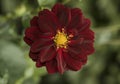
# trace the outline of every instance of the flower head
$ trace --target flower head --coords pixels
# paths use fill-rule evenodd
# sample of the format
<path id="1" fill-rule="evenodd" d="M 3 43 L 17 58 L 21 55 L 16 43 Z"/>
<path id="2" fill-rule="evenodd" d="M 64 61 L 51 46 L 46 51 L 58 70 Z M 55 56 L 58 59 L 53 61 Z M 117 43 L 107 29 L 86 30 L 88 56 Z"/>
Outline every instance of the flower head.
<path id="1" fill-rule="evenodd" d="M 26 29 L 25 34 L 24 41 L 30 46 L 30 50 L 29 55 L 30 56 L 32 60 L 36 62 L 36 66 L 39 67 L 46 66 L 48 73 L 53 73 L 58 72 L 62 73 L 67 70 L 71 70 L 76 71 L 81 69 L 81 66 L 85 64 L 87 60 L 87 56 L 93 53 L 94 51 L 93 42 L 94 44 L 94 33 L 90 28 L 90 20 L 85 18 L 79 8 L 70 8 L 66 7 L 61 4 L 56 4 L 52 9 L 51 11 L 47 9 L 43 9 L 45 10 L 39 12 L 38 16 L 34 16 L 30 22 L 30 27 Z"/>

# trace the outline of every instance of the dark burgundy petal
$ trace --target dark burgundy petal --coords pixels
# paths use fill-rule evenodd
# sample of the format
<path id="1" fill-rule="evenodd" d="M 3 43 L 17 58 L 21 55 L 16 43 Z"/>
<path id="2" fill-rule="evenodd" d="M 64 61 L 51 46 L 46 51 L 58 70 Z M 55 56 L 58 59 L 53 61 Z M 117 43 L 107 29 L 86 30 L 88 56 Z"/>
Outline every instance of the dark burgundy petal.
<path id="1" fill-rule="evenodd" d="M 53 46 L 53 42 L 54 43 L 51 39 L 39 39 L 39 40 L 33 43 L 30 50 L 32 52 L 40 52 L 41 49 L 48 47 Z"/>
<path id="2" fill-rule="evenodd" d="M 80 32 L 79 33 L 79 38 L 84 38 L 86 40 L 93 40 L 94 42 L 94 32 L 92 30 L 88 29 L 85 30 Z"/>
<path id="3" fill-rule="evenodd" d="M 45 66 L 45 63 L 41 63 L 40 59 L 38 57 L 38 60 L 36 62 L 36 67 L 40 67 Z"/>
<path id="4" fill-rule="evenodd" d="M 46 9 L 45 9 L 39 13 L 39 21 L 38 19 L 39 27 L 40 31 L 44 33 L 47 32 L 55 33 L 58 27 L 59 29 L 60 26 L 58 22 L 57 18 L 54 13 Z"/>
<path id="5" fill-rule="evenodd" d="M 88 19 L 84 19 L 82 22 L 81 26 L 78 28 L 77 28 L 79 32 L 82 32 L 86 30 L 86 29 L 90 29 L 91 21 Z"/>
<path id="6" fill-rule="evenodd" d="M 26 37 L 24 37 L 24 41 L 29 45 L 31 46 L 33 42 L 33 41 Z"/>
<path id="7" fill-rule="evenodd" d="M 38 16 L 35 16 L 31 19 L 30 24 L 32 26 L 38 26 Z"/>
<path id="8" fill-rule="evenodd" d="M 42 62 L 44 62 L 52 60 L 56 55 L 56 51 L 54 47 L 55 46 L 49 46 L 51 47 L 47 47 L 40 50 L 40 54 L 39 55 L 41 63 Z"/>
<path id="9" fill-rule="evenodd" d="M 46 39 L 52 39 L 54 37 L 52 33 L 39 33 L 39 38 Z"/>
<path id="10" fill-rule="evenodd" d="M 58 53 L 56 58 L 57 60 L 57 65 L 58 63 L 57 67 L 58 65 L 58 70 L 62 75 L 63 73 L 66 69 L 66 64 L 63 58 L 63 56 L 62 49 L 58 49 L 57 53 Z"/>
<path id="11" fill-rule="evenodd" d="M 85 29 L 83 32 L 81 31 L 79 36 L 80 38 L 84 38 L 83 42 L 80 44 L 80 46 L 83 50 L 84 48 L 84 51 L 88 54 L 92 54 L 94 51 L 94 44 L 93 46 L 94 40 L 94 32 L 89 29 Z"/>
<path id="12" fill-rule="evenodd" d="M 87 56 L 86 51 L 84 51 L 84 49 L 79 46 L 81 45 L 74 45 L 76 46 L 71 46 L 68 48 L 68 52 L 72 58 L 77 59 L 75 60 L 80 60 L 85 57 Z"/>
<path id="13" fill-rule="evenodd" d="M 71 19 L 71 13 L 70 9 L 66 7 L 61 4 L 56 4 L 52 9 L 52 10 L 56 15 L 59 20 L 59 21 L 61 24 L 62 28 L 67 26 L 69 23 Z"/>
<path id="14" fill-rule="evenodd" d="M 25 37 L 26 37 L 32 41 L 34 41 L 38 39 L 39 37 L 39 31 L 37 27 L 29 27 L 31 28 L 27 28 L 25 32 Z"/>
<path id="15" fill-rule="evenodd" d="M 70 28 L 69 26 L 67 32 L 68 30 L 68 34 L 73 34 L 74 36 L 78 36 L 82 34 L 86 34 L 85 33 L 87 34 L 90 30 L 92 32 L 90 29 L 90 27 L 91 23 L 89 19 L 85 19 L 83 16 L 82 18 L 79 25 L 78 26 L 77 24 L 75 28 Z M 89 35 L 89 34 L 88 33 L 88 35 Z"/>
<path id="16" fill-rule="evenodd" d="M 34 61 L 36 61 L 38 58 L 39 53 L 32 53 L 30 50 L 29 54 L 30 58 Z"/>
<path id="17" fill-rule="evenodd" d="M 84 50 L 88 55 L 94 53 L 95 49 L 94 51 L 94 46 L 92 41 L 84 41 L 80 46 L 83 50 L 84 48 Z"/>
<path id="18" fill-rule="evenodd" d="M 52 60 L 48 62 L 46 62 L 46 68 L 49 74 L 55 73 L 58 72 L 57 63 L 58 62 L 54 59 L 55 60 Z"/>
<path id="19" fill-rule="evenodd" d="M 83 40 L 83 41 L 79 43 L 79 40 L 77 44 L 77 42 L 72 44 L 69 44 L 68 49 L 68 51 L 73 53 L 76 54 L 82 54 L 82 52 L 84 56 L 85 55 L 87 54 L 88 55 L 93 53 L 94 52 L 94 48 L 93 43 L 95 41 L 89 40 Z"/>
<path id="20" fill-rule="evenodd" d="M 81 61 L 84 66 L 87 62 L 87 56 L 84 56 L 81 60 Z M 80 57 L 80 56 L 79 55 L 79 57 Z"/>
<path id="21" fill-rule="evenodd" d="M 68 45 L 68 51 L 72 52 L 76 54 L 78 54 L 82 51 L 82 47 L 81 49 L 80 44 L 71 44 L 73 45 Z"/>
<path id="22" fill-rule="evenodd" d="M 70 45 L 81 44 L 85 41 L 90 41 L 94 42 L 94 32 L 92 30 L 88 29 L 85 30 L 82 32 L 83 31 L 79 32 L 79 34 L 78 35 L 71 38 L 69 43 Z"/>
<path id="23" fill-rule="evenodd" d="M 82 49 L 79 54 L 75 54 L 74 52 L 69 52 L 71 51 L 67 52 L 71 55 L 69 56 L 76 60 L 80 61 L 83 65 L 86 64 L 87 60 L 87 53 L 83 50 L 85 49 Z"/>
<path id="24" fill-rule="evenodd" d="M 44 65 L 39 61 L 36 62 L 36 67 L 42 67 Z"/>
<path id="25" fill-rule="evenodd" d="M 78 55 L 76 55 L 72 53 L 72 55 L 70 52 L 70 57 L 73 58 L 73 59 L 78 61 L 81 62 L 82 65 L 86 64 L 87 60 L 87 54 L 83 54 L 83 52 Z"/>
<path id="26" fill-rule="evenodd" d="M 82 62 L 78 60 L 74 59 L 69 55 L 71 54 L 65 53 L 64 54 L 64 59 L 69 68 L 70 69 L 76 71 L 80 69 L 82 65 Z"/>
<path id="27" fill-rule="evenodd" d="M 69 43 L 69 45 L 79 44 L 83 43 L 84 39 L 85 38 L 72 38 Z"/>
<path id="28" fill-rule="evenodd" d="M 71 9 L 71 20 L 68 26 L 67 27 L 68 32 L 70 29 L 72 32 L 72 29 L 79 28 L 81 26 L 83 18 L 81 10 L 77 8 L 73 8 L 75 9 Z"/>

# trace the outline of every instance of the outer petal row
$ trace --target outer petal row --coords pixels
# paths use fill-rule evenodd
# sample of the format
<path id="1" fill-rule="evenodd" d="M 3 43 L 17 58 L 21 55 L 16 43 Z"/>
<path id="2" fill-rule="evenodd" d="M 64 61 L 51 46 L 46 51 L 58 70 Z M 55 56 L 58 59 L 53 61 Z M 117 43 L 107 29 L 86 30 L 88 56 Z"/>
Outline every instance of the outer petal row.
<path id="1" fill-rule="evenodd" d="M 39 21 L 38 19 L 39 28 L 42 33 L 51 32 L 52 34 L 56 34 L 55 33 L 58 27 L 59 29 L 60 25 L 55 14 L 52 12 L 46 9 L 45 9 L 39 13 Z"/>
<path id="2" fill-rule="evenodd" d="M 71 19 L 71 13 L 70 9 L 60 4 L 56 4 L 52 9 L 53 13 L 54 12 L 58 19 L 61 24 L 62 28 L 66 27 L 69 23 Z"/>

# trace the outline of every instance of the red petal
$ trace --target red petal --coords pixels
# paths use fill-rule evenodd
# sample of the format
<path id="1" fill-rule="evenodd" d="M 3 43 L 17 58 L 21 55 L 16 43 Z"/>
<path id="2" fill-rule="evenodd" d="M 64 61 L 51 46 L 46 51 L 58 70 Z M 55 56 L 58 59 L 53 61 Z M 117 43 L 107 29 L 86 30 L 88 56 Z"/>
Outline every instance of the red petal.
<path id="1" fill-rule="evenodd" d="M 30 58 L 34 61 L 38 60 L 38 57 L 39 53 L 32 53 L 30 50 L 29 54 Z"/>
<path id="2" fill-rule="evenodd" d="M 54 47 L 55 46 L 50 46 L 52 47 L 47 47 L 43 49 L 41 49 L 39 56 L 40 57 L 40 61 L 43 62 L 49 61 L 53 59 L 56 55 L 56 51 Z"/>
<path id="3" fill-rule="evenodd" d="M 84 56 L 85 55 L 87 54 L 88 55 L 93 53 L 94 51 L 93 41 L 91 40 L 84 40 L 83 42 L 78 44 L 79 43 L 73 44 L 69 44 L 68 48 L 68 52 L 69 51 L 75 54 L 82 54 L 82 52 Z"/>
<path id="4" fill-rule="evenodd" d="M 84 40 L 84 38 L 75 38 L 73 37 L 70 41 L 69 45 L 71 45 L 74 44 L 72 45 L 77 44 L 81 44 Z"/>
<path id="5" fill-rule="evenodd" d="M 82 47 L 81 49 L 80 44 L 73 44 L 68 46 L 68 51 L 72 52 L 76 54 L 78 54 L 82 51 Z"/>
<path id="6" fill-rule="evenodd" d="M 88 36 L 89 33 L 88 32 L 94 33 L 94 32 L 90 30 L 90 27 L 91 23 L 89 19 L 84 19 L 82 16 L 82 19 L 79 24 L 72 28 L 71 26 L 71 29 L 69 25 L 67 32 L 68 30 L 68 34 L 74 34 L 72 35 L 76 36 L 83 34 L 86 35 L 86 33 L 88 37 L 89 35 Z M 71 24 L 72 24 L 72 23 L 71 22 Z M 75 23 L 74 22 L 74 24 L 75 24 Z M 94 35 L 94 34 L 93 33 L 93 35 Z"/>
<path id="7" fill-rule="evenodd" d="M 64 54 L 64 59 L 67 64 L 69 68 L 70 69 L 76 71 L 80 69 L 82 65 L 82 62 L 78 60 L 73 59 L 70 55 L 71 54 L 65 53 Z"/>
<path id="8" fill-rule="evenodd" d="M 94 32 L 92 30 L 88 29 L 85 30 L 80 32 L 79 33 L 79 38 L 84 38 L 84 40 L 90 40 L 94 41 Z"/>
<path id="9" fill-rule="evenodd" d="M 31 46 L 33 42 L 33 41 L 28 38 L 27 38 L 25 35 L 24 40 L 27 44 Z"/>
<path id="10" fill-rule="evenodd" d="M 95 49 L 94 51 L 94 47 L 93 42 L 87 41 L 85 42 L 84 42 L 80 45 L 82 49 L 84 49 L 85 52 L 89 55 L 93 53 L 94 53 Z"/>
<path id="11" fill-rule="evenodd" d="M 39 37 L 39 33 L 40 33 L 37 27 L 29 27 L 31 28 L 27 28 L 25 32 L 25 36 L 29 39 L 33 41 L 37 40 Z"/>
<path id="12" fill-rule="evenodd" d="M 58 27 L 59 28 L 60 27 L 58 22 L 57 18 L 54 13 L 46 9 L 45 9 L 39 13 L 39 25 L 40 31 L 44 33 L 45 32 L 50 32 L 55 33 Z"/>
<path id="13" fill-rule="evenodd" d="M 41 62 L 37 61 L 39 62 L 36 62 L 36 67 L 42 67 L 43 66 Z"/>
<path id="14" fill-rule="evenodd" d="M 76 8 L 72 9 L 71 10 L 71 20 L 68 26 L 67 25 L 68 31 L 70 29 L 72 31 L 71 29 L 74 29 L 80 27 L 81 24 L 83 19 L 82 13 L 80 9 Z"/>
<path id="15" fill-rule="evenodd" d="M 75 45 L 77 46 L 68 47 L 68 52 L 72 58 L 73 58 L 80 61 L 81 59 L 87 56 L 87 55 L 83 48 L 80 47 L 80 45 Z"/>
<path id="16" fill-rule="evenodd" d="M 51 33 L 41 33 L 40 35 L 39 33 L 39 38 L 46 39 L 52 39 L 53 38 L 53 34 Z"/>
<path id="17" fill-rule="evenodd" d="M 40 62 L 40 61 L 39 59 L 36 63 L 36 67 L 41 67 L 45 65 L 45 64 Z"/>
<path id="18" fill-rule="evenodd" d="M 55 73 L 58 72 L 57 63 L 58 62 L 54 59 L 55 60 L 52 60 L 48 62 L 46 62 L 46 68 L 49 74 Z"/>
<path id="19" fill-rule="evenodd" d="M 33 26 L 38 26 L 38 16 L 34 16 L 30 22 L 30 25 Z"/>
<path id="20" fill-rule="evenodd" d="M 66 69 L 66 65 L 63 58 L 62 49 L 58 49 L 57 54 L 58 52 L 56 59 L 57 59 L 57 63 L 58 65 L 57 64 L 58 68 L 59 71 L 62 75 L 63 73 Z"/>
<path id="21" fill-rule="evenodd" d="M 59 20 L 59 22 L 60 22 L 62 27 L 64 27 L 68 25 L 71 19 L 71 14 L 70 9 L 66 7 L 61 4 L 56 4 L 52 9 L 52 10 L 56 15 Z"/>
<path id="22" fill-rule="evenodd" d="M 83 22 L 79 28 L 78 29 L 79 33 L 80 32 L 86 31 L 85 30 L 90 28 L 91 22 L 89 19 L 85 19 L 81 22 Z"/>
<path id="23" fill-rule="evenodd" d="M 87 63 L 87 55 L 85 58 L 84 56 L 81 60 L 81 61 L 83 65 Z"/>
<path id="24" fill-rule="evenodd" d="M 69 53 L 71 58 L 72 57 L 74 59 L 79 61 L 83 64 L 85 64 L 87 61 L 87 55 L 88 55 L 86 50 L 85 49 L 81 47 L 81 45 L 77 45 L 75 46 L 74 45 L 74 49 L 73 46 L 71 49 L 69 46 L 68 51 L 68 55 Z M 78 48 L 75 47 L 78 46 L 80 47 Z"/>
<path id="25" fill-rule="evenodd" d="M 94 32 L 89 29 L 84 31 L 82 33 L 82 30 L 79 36 L 80 37 L 84 38 L 83 42 L 80 44 L 80 47 L 85 50 L 83 51 L 86 52 L 88 55 L 93 53 L 94 51 L 94 44 L 93 46 L 94 40 Z"/>
<path id="26" fill-rule="evenodd" d="M 54 42 L 50 39 L 40 39 L 38 40 L 32 44 L 30 51 L 33 52 L 39 52 L 41 49 L 52 46 Z"/>

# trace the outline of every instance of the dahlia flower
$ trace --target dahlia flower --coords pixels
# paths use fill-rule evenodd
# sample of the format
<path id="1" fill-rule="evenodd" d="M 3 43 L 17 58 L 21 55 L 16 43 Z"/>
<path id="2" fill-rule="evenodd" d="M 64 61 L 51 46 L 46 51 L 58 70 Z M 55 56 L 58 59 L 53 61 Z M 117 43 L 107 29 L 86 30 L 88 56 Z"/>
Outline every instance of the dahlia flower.
<path id="1" fill-rule="evenodd" d="M 62 74 L 64 72 L 68 70 L 71 70 L 76 71 L 80 70 L 83 65 L 86 64 L 87 60 L 87 56 L 93 53 L 94 51 L 94 46 L 93 48 L 94 40 L 94 33 L 90 28 L 91 21 L 83 16 L 81 9 L 77 8 L 68 8 L 61 4 L 55 4 L 51 10 L 45 9 L 41 11 L 40 11 L 38 15 L 33 17 L 30 22 L 30 27 L 27 28 L 25 32 L 24 41 L 30 46 L 30 50 L 29 55 L 31 59 L 35 62 L 37 67 L 40 67 L 45 66 L 49 74 L 50 73 L 54 73 L 58 72 Z"/>

